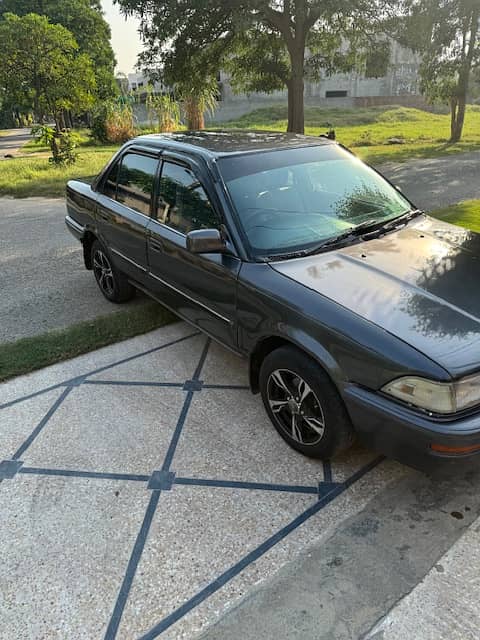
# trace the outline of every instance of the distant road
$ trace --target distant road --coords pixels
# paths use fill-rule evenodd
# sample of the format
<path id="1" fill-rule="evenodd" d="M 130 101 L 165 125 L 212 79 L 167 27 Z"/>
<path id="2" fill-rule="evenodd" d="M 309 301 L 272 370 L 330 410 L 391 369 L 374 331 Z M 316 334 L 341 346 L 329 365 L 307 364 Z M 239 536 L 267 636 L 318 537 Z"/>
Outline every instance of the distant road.
<path id="1" fill-rule="evenodd" d="M 12 155 L 16 155 L 21 147 L 31 138 L 30 128 L 24 128 L 20 129 L 7 130 L 0 131 L 0 159 L 5 159 L 5 155 L 11 154 Z"/>
<path id="2" fill-rule="evenodd" d="M 383 174 L 403 190 L 408 197 L 419 207 L 427 211 L 456 203 L 462 200 L 480 198 L 480 151 L 454 154 L 449 157 L 413 160 L 405 163 L 389 163 L 379 167 Z"/>

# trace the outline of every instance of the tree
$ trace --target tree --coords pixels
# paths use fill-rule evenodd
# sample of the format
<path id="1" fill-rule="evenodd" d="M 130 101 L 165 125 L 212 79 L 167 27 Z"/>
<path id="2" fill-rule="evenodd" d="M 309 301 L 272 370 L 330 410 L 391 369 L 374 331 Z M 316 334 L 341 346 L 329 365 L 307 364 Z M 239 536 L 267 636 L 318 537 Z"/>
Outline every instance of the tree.
<path id="1" fill-rule="evenodd" d="M 79 52 L 87 54 L 92 61 L 96 82 L 96 95 L 99 101 L 103 101 L 116 95 L 117 89 L 114 76 L 115 58 L 110 42 L 111 36 L 110 28 L 103 16 L 100 2 L 96 0 L 0 0 L 0 15 L 8 12 L 21 16 L 33 13 L 47 16 L 52 24 L 60 24 L 68 29 L 73 35 L 78 45 Z"/>
<path id="2" fill-rule="evenodd" d="M 63 112 L 70 109 L 80 111 L 88 109 L 93 102 L 93 93 L 95 89 L 95 80 L 92 63 L 88 55 L 78 53 L 78 45 L 70 32 L 63 26 L 50 24 L 46 17 L 35 14 L 28 14 L 22 17 L 12 14 L 5 14 L 0 24 L 0 82 L 8 95 L 21 97 L 24 101 L 29 99 L 38 121 L 46 114 L 51 114 L 55 119 L 57 130 L 64 129 Z"/>
<path id="3" fill-rule="evenodd" d="M 471 79 L 476 69 L 480 69 L 480 0 L 403 0 L 401 7 L 403 18 L 395 23 L 401 26 L 398 30 L 399 38 L 408 46 L 420 53 L 422 60 L 420 71 L 422 90 L 431 101 L 441 101 L 449 104 L 451 115 L 451 142 L 457 142 L 461 139 L 465 116 L 466 106 Z"/>
<path id="4" fill-rule="evenodd" d="M 269 91 L 286 87 L 288 92 L 288 131 L 304 132 L 304 105 L 303 100 L 305 76 L 316 77 L 322 72 L 344 71 L 359 63 L 367 50 L 367 44 L 375 40 L 379 30 L 382 0 L 260 0 L 116 0 L 126 15 L 133 14 L 141 17 L 141 33 L 148 46 L 140 61 L 145 66 L 160 64 L 180 80 L 188 69 L 188 60 L 200 56 L 211 66 L 227 65 L 232 72 L 234 84 L 250 89 Z M 310 54 L 306 63 L 306 51 Z"/>

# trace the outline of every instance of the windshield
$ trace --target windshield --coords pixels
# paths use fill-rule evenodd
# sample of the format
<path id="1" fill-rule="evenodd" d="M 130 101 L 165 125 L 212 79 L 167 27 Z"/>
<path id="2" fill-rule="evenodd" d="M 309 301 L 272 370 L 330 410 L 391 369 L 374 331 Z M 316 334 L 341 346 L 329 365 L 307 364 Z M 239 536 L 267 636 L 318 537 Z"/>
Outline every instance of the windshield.
<path id="1" fill-rule="evenodd" d="M 333 145 L 280 150 L 219 159 L 219 167 L 253 253 L 258 257 L 305 250 L 337 236 L 365 221 L 385 222 L 410 210 L 412 205 L 378 174 L 339 146 Z"/>

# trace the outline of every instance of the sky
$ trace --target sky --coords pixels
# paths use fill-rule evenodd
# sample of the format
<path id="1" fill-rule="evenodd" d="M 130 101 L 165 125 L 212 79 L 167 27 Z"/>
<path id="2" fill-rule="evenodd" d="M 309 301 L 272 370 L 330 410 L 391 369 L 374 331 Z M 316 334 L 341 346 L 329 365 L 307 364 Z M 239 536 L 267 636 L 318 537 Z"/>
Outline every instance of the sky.
<path id="1" fill-rule="evenodd" d="M 112 0 L 102 0 L 102 6 L 105 14 L 105 18 L 110 25 L 112 33 L 112 45 L 117 61 L 117 65 L 116 72 L 122 72 L 126 74 L 133 72 L 136 63 L 137 55 L 142 50 L 141 40 L 138 31 L 139 21 L 131 17 L 125 18 L 120 12 L 118 5 L 114 5 Z"/>

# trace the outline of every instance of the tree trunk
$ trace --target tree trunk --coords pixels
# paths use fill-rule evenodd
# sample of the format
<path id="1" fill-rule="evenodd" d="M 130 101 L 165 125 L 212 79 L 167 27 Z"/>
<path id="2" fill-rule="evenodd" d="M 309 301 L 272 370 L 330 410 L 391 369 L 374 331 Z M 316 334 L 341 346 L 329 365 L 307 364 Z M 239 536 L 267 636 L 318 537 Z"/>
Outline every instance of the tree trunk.
<path id="1" fill-rule="evenodd" d="M 457 101 L 456 116 L 452 122 L 452 126 L 450 142 L 455 143 L 460 141 L 462 134 L 464 124 L 466 105 L 466 100 L 465 96 L 461 96 Z"/>
<path id="2" fill-rule="evenodd" d="M 469 42 L 466 56 L 459 74 L 456 90 L 456 96 L 451 100 L 455 102 L 455 108 L 451 107 L 452 112 L 451 135 L 450 142 L 454 143 L 460 141 L 462 135 L 465 116 L 466 104 L 468 94 L 470 77 L 475 54 L 477 38 L 479 30 L 480 10 L 480 5 L 472 3 L 472 11 L 470 15 L 470 27 Z"/>
<path id="3" fill-rule="evenodd" d="M 187 129 L 192 131 L 199 130 L 203 130 L 205 127 L 204 113 L 203 106 L 200 99 L 199 101 L 195 96 L 188 96 L 184 102 L 184 106 L 187 123 Z"/>
<path id="4" fill-rule="evenodd" d="M 296 47 L 290 52 L 291 66 L 291 76 L 287 85 L 288 91 L 288 122 L 287 131 L 302 134 L 304 133 L 304 46 L 302 47 Z"/>
<path id="5" fill-rule="evenodd" d="M 452 97 L 450 100 L 450 106 L 451 126 L 450 124 L 451 129 L 450 142 L 452 142 L 455 135 L 456 129 L 457 113 L 457 109 L 458 103 L 457 99 Z"/>

